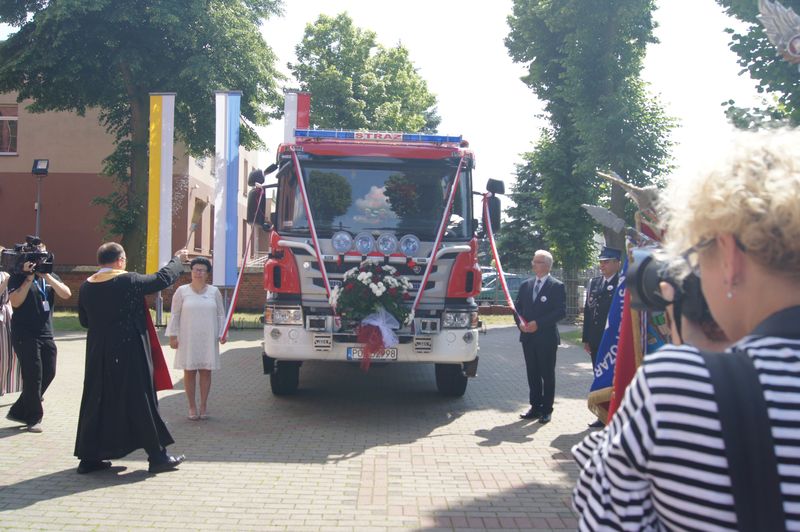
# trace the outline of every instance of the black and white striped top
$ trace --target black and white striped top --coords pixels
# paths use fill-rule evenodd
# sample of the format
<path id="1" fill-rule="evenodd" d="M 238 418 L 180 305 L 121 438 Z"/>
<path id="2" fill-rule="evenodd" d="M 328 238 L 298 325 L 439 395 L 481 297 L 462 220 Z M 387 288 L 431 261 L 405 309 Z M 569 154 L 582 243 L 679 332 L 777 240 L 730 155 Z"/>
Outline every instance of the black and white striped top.
<path id="1" fill-rule="evenodd" d="M 571 451 L 582 470 L 573 493 L 573 505 L 580 515 L 579 530 L 728 530 L 736 528 L 736 518 L 717 408 L 708 371 L 696 348 L 685 346 L 669 346 L 647 357 L 627 390 L 621 405 L 608 428 L 589 435 Z M 775 444 L 787 530 L 800 530 L 800 338 L 800 334 L 800 307 L 794 307 L 788 315 L 782 310 L 783 318 L 791 317 L 793 332 L 785 335 L 748 336 L 737 343 L 734 348 L 746 351 L 753 360 L 765 395 Z M 784 318 L 782 331 L 788 324 Z"/>

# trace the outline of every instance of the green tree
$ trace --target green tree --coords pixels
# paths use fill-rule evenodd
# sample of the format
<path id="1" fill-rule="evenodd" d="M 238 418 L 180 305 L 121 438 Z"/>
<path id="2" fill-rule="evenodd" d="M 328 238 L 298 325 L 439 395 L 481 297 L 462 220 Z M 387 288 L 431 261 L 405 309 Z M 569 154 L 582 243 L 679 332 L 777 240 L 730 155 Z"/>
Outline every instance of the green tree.
<path id="1" fill-rule="evenodd" d="M 183 0 L 64 0 L 56 2 L 25 0 L 0 3 L 0 21 L 20 28 L 0 45 L 0 92 L 19 91 L 19 100 L 32 99 L 31 112 L 70 111 L 83 114 L 87 108 L 99 108 L 101 122 L 116 139 L 116 150 L 105 160 L 104 173 L 114 178 L 119 186 L 111 196 L 98 200 L 108 207 L 107 228 L 110 233 L 121 235 L 132 268 L 142 269 L 144 261 L 148 172 L 149 92 L 176 92 L 175 132 L 193 155 L 211 155 L 214 145 L 214 90 L 237 89 L 242 91 L 241 113 L 247 120 L 241 124 L 241 143 L 250 149 L 261 145 L 251 124 L 266 124 L 269 110 L 281 103 L 275 82 L 280 76 L 274 68 L 275 56 L 259 34 L 259 20 L 278 13 L 279 0 Z"/>
<path id="2" fill-rule="evenodd" d="M 533 174 L 541 179 L 541 231 L 568 273 L 588 264 L 593 226 L 579 204 L 586 203 L 606 205 L 619 216 L 625 216 L 624 191 L 595 177 L 595 169 L 613 169 L 629 181 L 638 184 L 659 183 L 662 176 L 670 170 L 668 132 L 673 126 L 639 77 L 647 44 L 654 42 L 652 14 L 654 0 L 566 0 L 559 2 L 544 0 L 515 0 L 506 45 L 513 60 L 528 66 L 528 74 L 521 79 L 544 101 L 550 125 L 528 160 L 536 162 Z M 622 246 L 620 236 L 606 233 L 606 240 L 611 245 Z M 550 168 L 540 164 L 540 160 L 549 161 Z"/>
<path id="3" fill-rule="evenodd" d="M 724 8 L 728 14 L 746 23 L 746 32 L 738 33 L 731 29 L 727 30 L 731 35 L 730 49 L 739 56 L 738 64 L 744 68 L 756 82 L 758 92 L 767 96 L 767 102 L 763 108 L 742 108 L 737 106 L 733 100 L 728 101 L 728 116 L 736 127 L 748 129 L 781 124 L 788 122 L 794 126 L 800 125 L 800 77 L 796 66 L 783 60 L 767 37 L 763 27 L 758 21 L 758 2 L 751 0 L 716 0 Z M 782 5 L 800 14 L 800 0 L 779 0 Z"/>
<path id="4" fill-rule="evenodd" d="M 296 48 L 297 62 L 287 64 L 303 90 L 312 93 L 311 114 L 315 126 L 324 128 L 369 129 L 416 132 L 421 131 L 434 131 L 441 120 L 436 113 L 436 98 L 428 89 L 425 80 L 420 77 L 413 65 L 406 48 L 399 44 L 392 48 L 386 48 L 377 43 L 375 32 L 357 28 L 345 12 L 333 17 L 321 15 L 314 24 L 307 24 L 302 42 Z"/>

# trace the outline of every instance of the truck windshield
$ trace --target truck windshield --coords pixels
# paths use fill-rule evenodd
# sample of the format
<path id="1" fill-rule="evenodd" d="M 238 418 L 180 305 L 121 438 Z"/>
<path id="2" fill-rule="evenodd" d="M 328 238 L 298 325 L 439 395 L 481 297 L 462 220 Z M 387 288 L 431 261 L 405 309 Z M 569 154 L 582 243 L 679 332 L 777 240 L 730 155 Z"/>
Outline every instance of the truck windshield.
<path id="1" fill-rule="evenodd" d="M 318 236 L 327 239 L 336 231 L 343 230 L 356 234 L 361 231 L 391 231 L 399 235 L 414 234 L 423 240 L 434 240 L 447 200 L 447 195 L 457 170 L 457 164 L 452 161 L 413 161 L 371 162 L 338 159 L 329 161 L 301 161 L 301 167 Z M 308 234 L 309 228 L 295 174 L 291 172 L 283 182 L 279 211 L 279 229 L 287 233 Z M 469 209 L 470 173 L 463 168 L 445 236 L 448 240 L 470 238 Z"/>

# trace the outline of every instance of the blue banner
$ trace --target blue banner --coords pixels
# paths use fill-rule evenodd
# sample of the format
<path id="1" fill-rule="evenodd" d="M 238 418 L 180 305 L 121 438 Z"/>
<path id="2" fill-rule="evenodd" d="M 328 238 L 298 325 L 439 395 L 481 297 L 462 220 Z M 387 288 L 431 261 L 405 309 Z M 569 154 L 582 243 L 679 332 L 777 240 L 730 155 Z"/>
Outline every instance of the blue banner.
<path id="1" fill-rule="evenodd" d="M 599 346 L 594 369 L 594 380 L 590 388 L 590 393 L 599 390 L 612 387 L 619 336 L 620 327 L 623 311 L 623 305 L 626 287 L 626 275 L 628 264 L 626 259 L 620 273 L 618 285 L 611 303 L 604 333 Z"/>

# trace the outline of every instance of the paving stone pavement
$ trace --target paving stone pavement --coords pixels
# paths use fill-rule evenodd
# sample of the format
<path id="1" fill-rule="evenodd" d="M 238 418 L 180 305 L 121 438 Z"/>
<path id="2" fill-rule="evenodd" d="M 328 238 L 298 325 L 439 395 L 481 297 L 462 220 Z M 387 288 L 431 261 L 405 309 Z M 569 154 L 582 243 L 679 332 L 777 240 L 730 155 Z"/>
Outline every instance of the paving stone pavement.
<path id="1" fill-rule="evenodd" d="M 17 394 L 0 397 L 0 529 L 117 530 L 463 530 L 506 529 L 545 530 L 574 529 L 577 523 L 570 506 L 570 494 L 577 472 L 568 449 L 587 433 L 587 422 L 593 420 L 584 403 L 591 376 L 587 355 L 578 347 L 562 346 L 558 355 L 556 404 L 552 423 L 543 426 L 517 417 L 527 406 L 527 387 L 521 350 L 514 327 L 499 327 L 481 335 L 479 377 L 470 381 L 464 398 L 444 398 L 436 393 L 433 366 L 374 364 L 367 374 L 350 364 L 305 363 L 301 371 L 300 392 L 291 398 L 271 395 L 268 377 L 262 374 L 259 331 L 235 331 L 223 349 L 221 370 L 214 373 L 207 421 L 189 421 L 180 372 L 172 371 L 177 389 L 160 394 L 160 409 L 176 442 L 169 452 L 186 454 L 187 460 L 177 471 L 150 476 L 143 450 L 115 462 L 110 470 L 88 475 L 76 475 L 77 460 L 72 456 L 83 377 L 85 338 L 80 332 L 58 335 L 58 373 L 45 398 L 44 433 L 27 433 L 4 417 Z"/>

